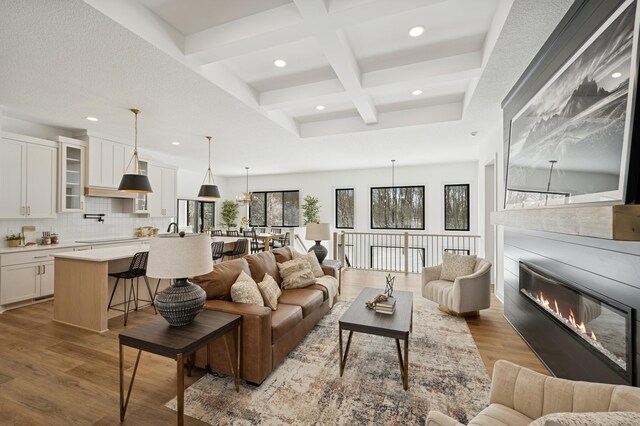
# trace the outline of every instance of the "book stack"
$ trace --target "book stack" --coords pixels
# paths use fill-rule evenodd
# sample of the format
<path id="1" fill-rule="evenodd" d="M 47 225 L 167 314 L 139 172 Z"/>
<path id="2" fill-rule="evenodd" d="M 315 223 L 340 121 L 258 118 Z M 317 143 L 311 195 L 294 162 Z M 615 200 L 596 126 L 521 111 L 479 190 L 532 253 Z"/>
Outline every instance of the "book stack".
<path id="1" fill-rule="evenodd" d="M 375 311 L 380 313 L 387 314 L 393 314 L 395 310 L 395 306 L 396 302 L 394 297 L 387 297 L 389 298 L 385 301 L 381 301 L 376 303 L 375 307 Z"/>

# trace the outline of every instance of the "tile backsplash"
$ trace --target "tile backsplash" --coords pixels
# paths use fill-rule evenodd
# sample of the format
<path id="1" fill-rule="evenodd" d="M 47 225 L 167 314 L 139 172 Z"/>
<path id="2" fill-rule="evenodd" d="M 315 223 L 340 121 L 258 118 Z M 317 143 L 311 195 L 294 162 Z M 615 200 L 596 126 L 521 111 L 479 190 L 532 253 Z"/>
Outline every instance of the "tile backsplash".
<path id="1" fill-rule="evenodd" d="M 4 236 L 9 234 L 21 232 L 23 226 L 35 226 L 38 236 L 44 231 L 50 231 L 59 234 L 60 242 L 72 242 L 79 239 L 124 236 L 134 236 L 136 227 L 145 226 L 151 226 L 159 228 L 160 232 L 165 232 L 168 226 L 176 218 L 152 218 L 142 215 L 127 213 L 125 208 L 132 200 L 90 197 L 85 197 L 85 213 L 105 213 L 104 222 L 99 222 L 95 219 L 84 219 L 84 213 L 58 213 L 57 218 L 51 219 L 0 219 L 0 245 L 5 245 Z"/>

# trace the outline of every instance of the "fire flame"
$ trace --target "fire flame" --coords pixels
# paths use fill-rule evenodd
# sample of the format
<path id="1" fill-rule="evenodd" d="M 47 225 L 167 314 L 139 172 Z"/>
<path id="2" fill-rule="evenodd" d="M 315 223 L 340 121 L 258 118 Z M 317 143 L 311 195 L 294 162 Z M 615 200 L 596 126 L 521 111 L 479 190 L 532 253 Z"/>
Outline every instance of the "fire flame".
<path id="1" fill-rule="evenodd" d="M 578 324 L 575 319 L 575 315 L 572 309 L 573 308 L 569 308 L 569 315 L 567 321 L 579 332 L 586 336 L 591 338 L 593 341 L 597 341 L 596 336 L 592 329 L 588 334 L 584 321 Z M 537 297 L 536 295 L 536 301 L 547 310 L 553 313 L 561 319 L 565 319 L 562 314 L 559 308 L 557 300 L 553 301 L 555 308 L 555 312 L 550 306 L 550 301 L 546 298 L 541 291 Z"/>

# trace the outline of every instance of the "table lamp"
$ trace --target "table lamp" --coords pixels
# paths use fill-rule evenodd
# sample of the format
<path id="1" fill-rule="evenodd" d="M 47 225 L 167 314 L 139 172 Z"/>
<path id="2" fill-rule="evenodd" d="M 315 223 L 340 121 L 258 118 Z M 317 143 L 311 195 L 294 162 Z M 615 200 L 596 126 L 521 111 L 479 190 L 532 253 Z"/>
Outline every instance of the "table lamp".
<path id="1" fill-rule="evenodd" d="M 328 252 L 326 248 L 319 243 L 324 240 L 330 240 L 330 228 L 328 223 L 311 223 L 306 225 L 306 240 L 313 240 L 316 244 L 310 248 L 309 252 L 314 251 L 319 263 L 322 263 L 326 256 Z"/>
<path id="2" fill-rule="evenodd" d="M 203 308 L 206 298 L 206 293 L 201 287 L 187 281 L 187 277 L 208 274 L 213 269 L 211 246 L 211 239 L 206 235 L 185 236 L 184 232 L 179 235 L 175 234 L 160 235 L 152 238 L 149 244 L 149 254 L 146 273 L 149 278 L 166 279 L 175 279 L 175 283 L 157 294 L 154 302 L 157 310 L 167 321 L 171 326 L 182 326 L 190 323 Z"/>

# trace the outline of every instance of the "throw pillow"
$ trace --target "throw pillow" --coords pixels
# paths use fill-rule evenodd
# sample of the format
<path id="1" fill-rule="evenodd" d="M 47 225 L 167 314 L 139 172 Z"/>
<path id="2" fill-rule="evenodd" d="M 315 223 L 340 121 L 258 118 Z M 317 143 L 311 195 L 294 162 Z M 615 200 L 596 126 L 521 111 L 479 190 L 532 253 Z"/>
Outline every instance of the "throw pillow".
<path id="1" fill-rule="evenodd" d="M 245 272 L 243 271 L 232 286 L 230 290 L 232 302 L 250 304 L 260 306 L 264 306 L 264 302 L 262 296 L 258 287 L 254 280 Z"/>
<path id="2" fill-rule="evenodd" d="M 293 259 L 302 258 L 306 260 L 309 264 L 311 270 L 316 278 L 321 277 L 325 275 L 315 253 L 313 251 L 305 254 L 300 253 L 296 250 L 292 250 Z"/>
<path id="3" fill-rule="evenodd" d="M 455 281 L 456 278 L 472 274 L 474 270 L 476 262 L 476 255 L 471 256 L 457 255 L 446 252 L 444 252 L 440 279 L 442 280 Z"/>
<path id="4" fill-rule="evenodd" d="M 640 413 L 632 412 L 582 412 L 580 413 L 566 412 L 560 413 L 551 413 L 539 418 L 528 425 L 530 426 L 580 426 L 584 425 L 595 426 L 605 426 L 609 425 L 628 426 L 638 425 L 640 422 Z"/>
<path id="5" fill-rule="evenodd" d="M 282 280 L 283 278 L 282 287 L 285 289 L 301 288 L 306 287 L 314 283 L 315 278 L 307 260 L 303 258 L 298 258 L 283 263 L 279 263 L 278 266 Z"/>
<path id="6" fill-rule="evenodd" d="M 259 290 L 261 294 L 264 301 L 265 305 L 275 311 L 277 309 L 278 299 L 282 293 L 279 286 L 273 277 L 265 273 L 262 281 L 257 284 Z"/>

